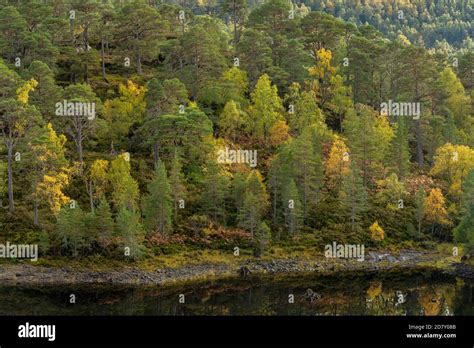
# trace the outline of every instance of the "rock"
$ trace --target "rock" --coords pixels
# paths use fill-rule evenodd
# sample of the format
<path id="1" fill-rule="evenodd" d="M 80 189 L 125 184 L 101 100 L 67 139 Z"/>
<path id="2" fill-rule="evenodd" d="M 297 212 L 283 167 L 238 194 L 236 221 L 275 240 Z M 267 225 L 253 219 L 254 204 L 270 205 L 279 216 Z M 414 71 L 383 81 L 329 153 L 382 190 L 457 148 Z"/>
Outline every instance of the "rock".
<path id="1" fill-rule="evenodd" d="M 246 266 L 241 266 L 239 270 L 239 272 L 240 276 L 244 278 L 250 274 L 251 273 L 250 269 Z"/>
<path id="2" fill-rule="evenodd" d="M 314 292 L 312 289 L 308 288 L 305 293 L 304 297 L 308 302 L 312 303 L 318 300 L 322 297 L 319 293 Z"/>
<path id="3" fill-rule="evenodd" d="M 390 255 L 388 256 L 387 257 L 387 261 L 392 262 L 398 262 L 398 260 L 394 257 Z"/>

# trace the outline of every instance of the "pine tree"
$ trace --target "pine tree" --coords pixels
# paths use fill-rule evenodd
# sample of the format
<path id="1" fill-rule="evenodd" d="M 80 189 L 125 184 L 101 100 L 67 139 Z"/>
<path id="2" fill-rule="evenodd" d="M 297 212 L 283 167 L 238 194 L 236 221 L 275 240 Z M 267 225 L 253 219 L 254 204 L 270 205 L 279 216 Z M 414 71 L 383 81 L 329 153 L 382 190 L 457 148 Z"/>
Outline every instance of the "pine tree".
<path id="1" fill-rule="evenodd" d="M 245 174 L 241 172 L 237 172 L 236 174 L 235 172 L 232 182 L 232 196 L 234 204 L 235 209 L 231 209 L 239 214 L 238 213 L 242 207 L 245 193 L 247 185 L 246 186 L 246 181 Z"/>
<path id="2" fill-rule="evenodd" d="M 129 55 L 132 60 L 138 74 L 142 74 L 143 70 L 143 62 L 150 61 L 158 54 L 159 48 L 163 33 L 164 24 L 157 9 L 144 3 L 131 3 L 122 7 L 118 17 L 118 22 L 116 28 L 116 37 L 115 41 L 122 45 L 123 50 L 128 51 Z"/>
<path id="3" fill-rule="evenodd" d="M 79 162 L 79 169 L 81 176 L 82 174 L 84 159 L 84 144 L 94 133 L 97 127 L 97 114 L 101 113 L 102 103 L 88 84 L 77 84 L 73 85 L 70 85 L 64 89 L 63 98 L 69 102 L 90 103 L 95 106 L 95 115 L 89 115 L 86 117 L 75 112 L 73 114 L 66 117 L 61 117 L 61 126 L 64 130 L 66 134 L 70 136 L 74 142 L 76 149 Z"/>
<path id="4" fill-rule="evenodd" d="M 203 185 L 203 191 L 201 199 L 202 205 L 206 214 L 216 222 L 220 222 L 225 223 L 226 219 L 226 199 L 229 182 L 228 178 L 222 174 L 220 166 L 215 162 L 211 160 L 207 163 Z"/>
<path id="5" fill-rule="evenodd" d="M 248 190 L 245 194 L 243 202 L 242 207 L 239 214 L 239 226 L 251 232 L 252 241 L 257 228 L 261 222 L 262 218 L 262 213 L 259 207 L 259 198 L 253 193 Z"/>
<path id="6" fill-rule="evenodd" d="M 403 180 L 409 172 L 410 166 L 410 160 L 408 131 L 403 117 L 399 117 L 395 131 L 394 137 L 391 142 L 388 152 L 388 166 L 396 173 L 399 178 Z"/>
<path id="7" fill-rule="evenodd" d="M 169 180 L 173 204 L 174 215 L 173 220 L 176 224 L 178 217 L 178 209 L 181 201 L 185 202 L 186 194 L 185 178 L 182 170 L 182 166 L 180 157 L 176 154 L 172 162 L 168 180 Z"/>
<path id="8" fill-rule="evenodd" d="M 285 221 L 285 223 L 288 229 L 288 234 L 293 237 L 297 232 L 303 220 L 304 212 L 304 208 L 300 200 L 300 195 L 297 187 L 294 180 L 292 178 L 284 188 L 282 194 L 282 203 Z"/>
<path id="9" fill-rule="evenodd" d="M 260 257 L 266 249 L 271 240 L 271 231 L 267 224 L 265 222 L 261 222 L 256 231 L 254 240 L 253 244 L 254 252 L 254 256 L 256 257 Z"/>
<path id="10" fill-rule="evenodd" d="M 303 219 L 304 222 L 306 219 L 309 206 L 316 204 L 323 177 L 323 169 L 321 144 L 310 127 L 305 129 L 302 135 L 295 140 L 292 145 L 294 149 L 293 152 L 293 168 L 294 178 L 301 196 Z"/>
<path id="11" fill-rule="evenodd" d="M 244 21 L 246 17 L 248 11 L 247 6 L 248 8 L 247 1 L 243 0 L 226 0 L 221 4 L 223 12 L 230 15 L 232 19 L 233 27 L 233 44 L 236 48 L 239 42 L 242 29 Z"/>
<path id="12" fill-rule="evenodd" d="M 282 191 L 287 184 L 289 179 L 293 177 L 293 153 L 294 147 L 289 143 L 281 145 L 277 152 L 271 159 L 268 177 L 268 184 L 271 196 L 272 214 L 272 218 L 273 224 L 277 224 L 279 216 L 284 215 L 281 213 Z"/>
<path id="13" fill-rule="evenodd" d="M 144 207 L 143 211 L 145 218 L 145 226 L 148 232 L 157 232 L 160 234 L 168 233 L 171 229 L 172 221 L 172 208 L 173 204 L 171 192 L 171 187 L 169 183 L 165 167 L 163 163 L 159 161 L 156 166 L 153 179 L 148 185 L 148 194 L 144 199 Z"/>
<path id="14" fill-rule="evenodd" d="M 61 88 L 57 86 L 54 77 L 54 73 L 48 66 L 48 65 L 41 61 L 33 61 L 28 68 L 28 73 L 29 77 L 34 79 L 38 82 L 38 86 L 31 93 L 30 100 L 30 104 L 35 106 L 39 110 L 46 121 L 51 122 L 54 118 L 51 110 L 54 110 L 55 103 L 60 100 L 61 94 Z"/>
<path id="15" fill-rule="evenodd" d="M 358 166 L 362 171 L 363 182 L 366 187 L 369 183 L 370 178 L 379 174 L 377 169 L 381 162 L 385 157 L 387 153 L 388 147 L 393 136 L 393 132 L 385 116 L 377 116 L 373 110 L 367 106 L 358 104 L 356 112 L 350 112 L 346 117 L 344 121 L 344 131 L 347 136 L 351 154 L 351 160 L 356 161 Z"/>
<path id="16" fill-rule="evenodd" d="M 143 243 L 145 234 L 141 223 L 140 222 L 140 216 L 138 211 L 131 211 L 122 207 L 117 215 L 116 226 L 116 233 L 122 240 L 122 245 L 123 255 L 126 257 L 130 257 L 134 259 L 140 258 L 144 254 L 145 250 Z"/>
<path id="17" fill-rule="evenodd" d="M 84 247 L 86 242 L 85 233 L 85 217 L 83 212 L 80 207 L 76 204 L 74 208 L 67 206 L 62 207 L 59 213 L 56 227 L 56 231 L 60 240 L 62 250 L 69 254 L 70 253 L 75 257 L 79 256 L 79 251 Z"/>
<path id="18" fill-rule="evenodd" d="M 268 194 L 261 175 L 259 171 L 255 170 L 247 176 L 247 188 L 244 197 L 242 207 L 239 213 L 239 225 L 250 232 L 253 240 L 255 232 L 263 219 L 268 207 Z"/>
<path id="19" fill-rule="evenodd" d="M 9 69 L 0 59 L 0 94 L 3 98 L 0 98 L 0 134 L 7 151 L 7 166 L 8 190 L 9 212 L 13 213 L 15 209 L 14 200 L 13 165 L 15 153 L 20 141 L 26 138 L 33 127 L 41 123 L 41 117 L 38 111 L 29 104 L 29 93 L 34 90 L 37 85 L 36 80 L 32 79 L 26 82 L 22 81 L 16 73 Z"/>
<path id="20" fill-rule="evenodd" d="M 98 236 L 97 237 L 98 242 L 103 246 L 107 245 L 114 233 L 114 222 L 111 211 L 110 206 L 104 197 L 102 197 L 99 202 L 97 209 L 94 210 L 94 223 L 89 228 L 97 230 L 93 233 Z"/>
<path id="21" fill-rule="evenodd" d="M 367 193 L 355 162 L 351 162 L 350 169 L 343 179 L 342 188 L 340 195 L 340 201 L 345 211 L 351 222 L 351 229 L 354 230 L 360 220 L 363 213 L 367 211 L 368 207 L 367 200 Z"/>

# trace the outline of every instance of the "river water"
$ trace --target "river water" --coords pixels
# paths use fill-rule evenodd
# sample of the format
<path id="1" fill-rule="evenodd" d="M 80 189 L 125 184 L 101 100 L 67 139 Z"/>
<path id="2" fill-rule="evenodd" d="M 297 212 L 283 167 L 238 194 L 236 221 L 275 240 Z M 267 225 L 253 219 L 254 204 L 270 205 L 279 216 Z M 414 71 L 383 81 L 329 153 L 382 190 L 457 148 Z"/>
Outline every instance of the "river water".
<path id="1" fill-rule="evenodd" d="M 26 287 L 20 286 L 0 287 L 0 315 L 474 315 L 473 304 L 473 281 L 430 271 L 392 271 L 380 273 L 346 273 L 330 276 L 301 275 L 257 276 L 191 283 L 184 285 L 160 286 L 133 286 L 101 285 Z M 72 294 L 75 298 L 75 303 L 70 303 Z"/>

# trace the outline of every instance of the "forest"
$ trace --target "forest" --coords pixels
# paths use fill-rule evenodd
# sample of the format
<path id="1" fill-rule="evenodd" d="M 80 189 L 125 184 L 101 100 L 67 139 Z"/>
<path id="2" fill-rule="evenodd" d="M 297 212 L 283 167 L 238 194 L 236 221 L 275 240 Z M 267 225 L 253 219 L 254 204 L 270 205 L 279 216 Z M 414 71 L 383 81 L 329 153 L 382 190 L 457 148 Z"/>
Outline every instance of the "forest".
<path id="1" fill-rule="evenodd" d="M 82 258 L 97 255 L 113 259 L 137 259 L 188 250 L 218 250 L 231 254 L 236 246 L 257 257 L 270 253 L 275 246 L 304 252 L 309 249 L 323 251 L 326 243 L 361 243 L 372 249 L 390 246 L 432 248 L 445 241 L 474 250 L 474 154 L 472 1 L 396 1 L 316 0 L 296 3 L 285 0 L 251 1 L 240 0 L 204 1 L 50 0 L 0 1 L 0 241 L 39 244 L 42 257 Z"/>

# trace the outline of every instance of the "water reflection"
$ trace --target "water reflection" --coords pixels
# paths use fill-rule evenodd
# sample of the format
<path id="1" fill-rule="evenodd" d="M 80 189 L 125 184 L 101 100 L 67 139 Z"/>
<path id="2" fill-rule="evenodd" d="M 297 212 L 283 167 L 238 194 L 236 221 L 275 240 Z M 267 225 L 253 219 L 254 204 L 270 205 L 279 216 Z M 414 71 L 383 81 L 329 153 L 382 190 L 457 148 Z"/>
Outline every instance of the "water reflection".
<path id="1" fill-rule="evenodd" d="M 0 315 L 473 315 L 472 288 L 472 281 L 426 271 L 416 273 L 396 272 L 377 274 L 342 274 L 338 276 L 270 276 L 228 279 L 224 281 L 201 282 L 184 286 L 150 287 L 130 287 L 103 285 L 80 287 L 44 287 L 38 288 L 16 287 L 0 287 Z M 76 305 L 69 304 L 70 294 L 76 294 Z M 179 295 L 184 295 L 185 304 L 179 302 Z"/>

